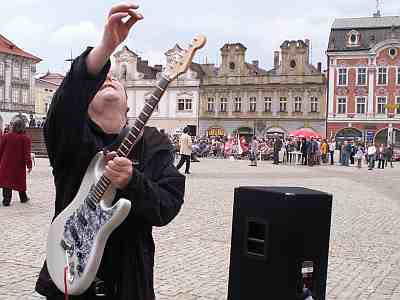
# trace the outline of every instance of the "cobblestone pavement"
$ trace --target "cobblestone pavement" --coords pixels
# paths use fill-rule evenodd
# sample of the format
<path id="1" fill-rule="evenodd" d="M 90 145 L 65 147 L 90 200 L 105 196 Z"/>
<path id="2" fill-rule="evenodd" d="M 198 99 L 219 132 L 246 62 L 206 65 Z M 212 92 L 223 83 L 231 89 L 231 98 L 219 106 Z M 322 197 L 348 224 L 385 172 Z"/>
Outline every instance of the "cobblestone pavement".
<path id="1" fill-rule="evenodd" d="M 186 200 L 179 216 L 168 226 L 155 229 L 156 247 L 156 263 L 155 282 L 158 299 L 196 300 L 227 299 L 229 260 L 234 187 L 241 185 L 302 186 L 325 191 L 334 194 L 327 291 L 327 299 L 400 299 L 400 163 L 391 169 L 368 171 L 365 167 L 360 170 L 353 167 L 308 167 L 276 166 L 264 161 L 256 168 L 248 167 L 248 161 L 205 160 L 192 164 L 192 174 L 188 176 Z M 20 204 L 15 192 L 11 207 L 0 207 L 0 299 L 43 299 L 33 292 L 35 280 L 45 255 L 44 250 L 49 221 L 53 213 L 54 190 L 47 159 L 37 159 L 36 166 L 28 179 L 29 191 L 32 200 L 26 204 Z"/>

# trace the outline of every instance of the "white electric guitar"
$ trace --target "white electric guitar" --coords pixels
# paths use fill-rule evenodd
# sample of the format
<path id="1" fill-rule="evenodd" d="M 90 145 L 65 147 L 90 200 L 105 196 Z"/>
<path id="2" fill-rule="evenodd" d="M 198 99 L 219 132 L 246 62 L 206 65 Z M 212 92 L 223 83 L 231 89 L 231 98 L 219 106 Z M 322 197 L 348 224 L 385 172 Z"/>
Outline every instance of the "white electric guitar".
<path id="1" fill-rule="evenodd" d="M 86 172 L 76 197 L 55 219 L 50 226 L 47 244 L 47 267 L 50 275 L 55 284 L 63 293 L 71 295 L 79 295 L 85 292 L 93 282 L 99 267 L 107 240 L 115 228 L 121 224 L 128 215 L 131 209 L 131 201 L 121 198 L 116 204 L 112 205 L 116 191 L 108 179 L 103 174 L 105 164 L 103 153 L 99 152 L 92 160 Z M 180 74 L 186 72 L 191 63 L 196 51 L 204 46 L 206 39 L 203 35 L 197 35 L 187 49 L 183 49 L 176 45 L 169 53 L 165 70 L 161 73 L 161 78 L 150 97 L 146 99 L 144 108 L 135 121 L 133 126 L 120 145 L 117 151 L 119 156 L 126 157 L 134 147 L 142 130 L 162 96 L 168 85 Z"/>

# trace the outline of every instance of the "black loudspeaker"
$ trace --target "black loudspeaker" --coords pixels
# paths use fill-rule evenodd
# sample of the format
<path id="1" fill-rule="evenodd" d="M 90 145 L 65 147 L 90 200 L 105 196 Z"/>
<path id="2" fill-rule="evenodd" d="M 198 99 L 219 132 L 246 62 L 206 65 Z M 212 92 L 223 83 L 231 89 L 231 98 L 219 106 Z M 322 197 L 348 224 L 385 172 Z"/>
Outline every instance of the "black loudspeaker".
<path id="1" fill-rule="evenodd" d="M 228 293 L 228 300 L 267 300 L 271 299 L 294 300 L 305 299 L 311 295 L 316 300 L 325 300 L 332 204 L 332 195 L 318 191 L 295 187 L 240 187 L 235 189 L 232 230 L 230 265 Z"/>

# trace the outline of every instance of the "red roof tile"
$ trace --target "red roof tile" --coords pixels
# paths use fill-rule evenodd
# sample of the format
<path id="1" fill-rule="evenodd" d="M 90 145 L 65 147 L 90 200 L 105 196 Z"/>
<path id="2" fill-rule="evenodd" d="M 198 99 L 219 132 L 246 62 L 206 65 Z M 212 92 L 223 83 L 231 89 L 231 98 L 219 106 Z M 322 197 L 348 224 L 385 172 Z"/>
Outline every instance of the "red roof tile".
<path id="1" fill-rule="evenodd" d="M 63 80 L 64 79 L 64 75 L 58 73 L 54 73 L 48 72 L 46 74 L 36 79 L 39 80 L 51 83 L 59 86 Z"/>
<path id="2" fill-rule="evenodd" d="M 32 60 L 36 63 L 40 63 L 41 59 L 19 48 L 13 43 L 0 34 L 0 53 L 3 53 L 10 54 L 27 58 Z"/>

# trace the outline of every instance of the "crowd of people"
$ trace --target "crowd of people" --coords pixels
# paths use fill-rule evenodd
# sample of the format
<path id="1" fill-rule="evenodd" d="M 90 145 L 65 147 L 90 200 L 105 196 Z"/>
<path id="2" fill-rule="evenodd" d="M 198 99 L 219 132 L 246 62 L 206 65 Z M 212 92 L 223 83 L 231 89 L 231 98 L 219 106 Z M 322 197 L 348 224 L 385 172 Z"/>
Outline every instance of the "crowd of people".
<path id="1" fill-rule="evenodd" d="M 376 167 L 382 169 L 388 166 L 393 167 L 394 155 L 394 149 L 393 145 L 375 144 L 371 142 L 365 142 L 350 140 L 332 140 L 313 138 L 290 137 L 286 138 L 279 135 L 262 137 L 254 136 L 247 141 L 244 136 L 224 137 L 192 137 L 192 150 L 191 161 L 198 161 L 199 157 L 203 158 L 248 159 L 251 166 L 256 166 L 258 160 L 272 160 L 274 164 L 298 164 L 310 166 L 328 164 L 332 165 L 337 164 L 344 166 L 354 165 L 361 168 L 365 164 L 371 170 Z M 179 135 L 174 135 L 170 137 L 178 153 L 179 153 Z"/>

